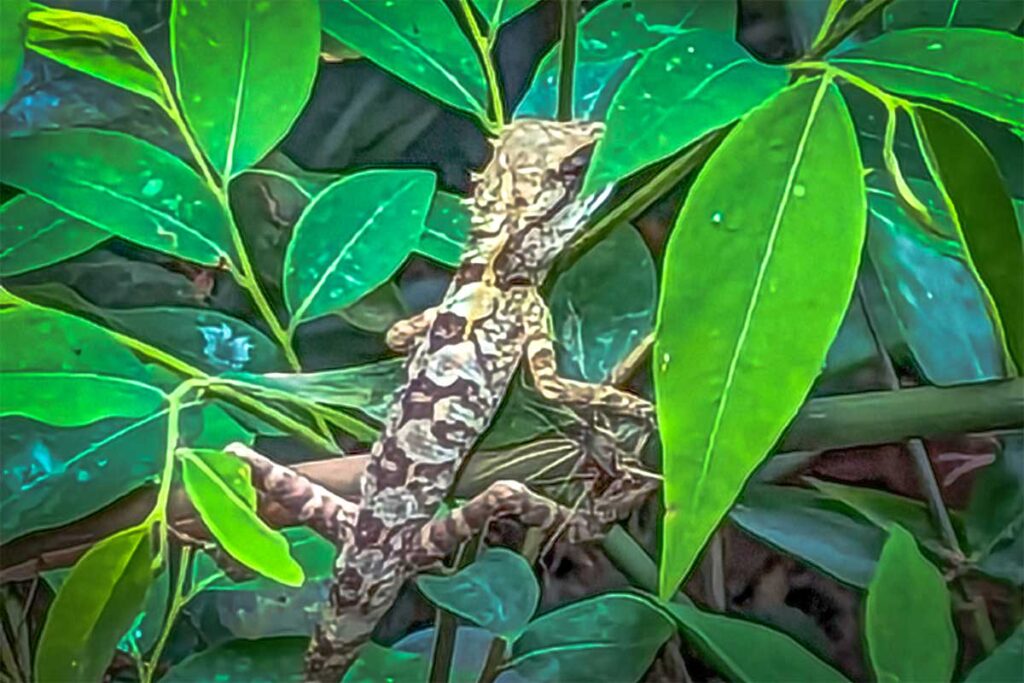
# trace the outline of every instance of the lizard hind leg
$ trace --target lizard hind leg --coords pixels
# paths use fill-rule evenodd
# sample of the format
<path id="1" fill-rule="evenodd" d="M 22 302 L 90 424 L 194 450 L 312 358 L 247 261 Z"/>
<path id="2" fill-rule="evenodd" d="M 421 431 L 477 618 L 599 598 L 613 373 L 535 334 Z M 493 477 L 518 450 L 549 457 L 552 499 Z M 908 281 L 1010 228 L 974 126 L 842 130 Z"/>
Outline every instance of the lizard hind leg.
<path id="1" fill-rule="evenodd" d="M 408 353 L 420 343 L 436 317 L 438 311 L 437 307 L 431 307 L 410 317 L 395 322 L 389 329 L 386 335 L 387 346 L 394 351 L 400 353 Z"/>

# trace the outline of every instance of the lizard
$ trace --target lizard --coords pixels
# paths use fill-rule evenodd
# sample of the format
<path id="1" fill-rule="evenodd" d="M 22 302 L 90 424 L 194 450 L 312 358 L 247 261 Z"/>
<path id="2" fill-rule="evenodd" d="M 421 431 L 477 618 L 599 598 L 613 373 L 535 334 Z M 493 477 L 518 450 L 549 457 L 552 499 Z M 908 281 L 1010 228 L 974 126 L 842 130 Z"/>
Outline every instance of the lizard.
<path id="1" fill-rule="evenodd" d="M 610 386 L 569 380 L 557 375 L 548 311 L 539 291 L 557 257 L 582 231 L 586 223 L 607 196 L 610 188 L 583 199 L 578 196 L 584 171 L 604 126 L 600 122 L 562 122 L 522 119 L 505 126 L 495 142 L 491 160 L 474 178 L 474 190 L 467 200 L 472 224 L 464 253 L 441 303 L 391 327 L 386 338 L 390 347 L 406 354 L 407 381 L 396 393 L 361 480 L 361 503 L 356 507 L 342 500 L 329 505 L 329 519 L 313 523 L 340 547 L 325 612 L 312 637 L 306 660 L 306 680 L 338 682 L 398 595 L 404 580 L 447 553 L 452 538 L 465 538 L 480 530 L 492 514 L 513 514 L 526 524 L 547 525 L 572 518 L 571 512 L 534 494 L 519 482 L 500 482 L 443 518 L 434 519 L 460 468 L 497 412 L 517 370 L 523 364 L 541 397 L 561 403 L 621 414 L 653 428 L 654 410 L 648 401 Z M 300 521 L 310 521 L 330 494 L 307 482 L 291 494 L 301 508 Z M 274 469 L 260 458 L 248 457 L 255 476 L 266 476 Z M 287 475 L 277 489 L 287 491 L 297 475 Z M 620 486 L 616 496 L 630 498 L 635 488 Z"/>

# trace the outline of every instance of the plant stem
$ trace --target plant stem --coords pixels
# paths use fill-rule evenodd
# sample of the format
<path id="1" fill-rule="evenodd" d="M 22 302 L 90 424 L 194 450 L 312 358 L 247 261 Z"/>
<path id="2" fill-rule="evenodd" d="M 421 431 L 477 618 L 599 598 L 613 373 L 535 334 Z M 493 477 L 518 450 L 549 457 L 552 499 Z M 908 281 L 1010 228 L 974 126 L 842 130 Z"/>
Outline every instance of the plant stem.
<path id="1" fill-rule="evenodd" d="M 850 19 L 827 37 L 815 43 L 806 55 L 806 59 L 816 59 L 826 54 L 838 45 L 861 26 L 871 15 L 891 2 L 893 0 L 869 0 L 850 17 Z"/>
<path id="2" fill-rule="evenodd" d="M 492 683 L 499 673 L 506 656 L 507 646 L 505 639 L 500 637 L 495 637 L 491 642 L 484 664 L 478 679 L 478 683 Z"/>
<path id="3" fill-rule="evenodd" d="M 500 130 L 505 124 L 505 116 L 501 84 L 492 58 L 493 36 L 489 37 L 484 36 L 478 23 L 468 0 L 460 0 L 460 5 L 484 71 L 488 86 L 490 107 L 493 118 L 491 124 L 496 130 Z M 497 30 L 493 26 L 488 29 L 493 33 Z"/>
<path id="4" fill-rule="evenodd" d="M 165 617 L 161 632 L 157 642 L 154 646 L 150 656 L 148 664 L 144 665 L 144 676 L 141 683 L 151 683 L 172 628 L 181 610 L 193 594 L 185 597 L 183 589 L 185 580 L 190 571 L 193 554 L 193 546 L 186 545 L 182 549 L 173 593 L 171 599 L 171 606 Z"/>
<path id="5" fill-rule="evenodd" d="M 575 72 L 577 49 L 579 0 L 561 0 L 562 11 L 560 31 L 560 62 L 557 89 L 558 88 L 557 118 L 561 121 L 568 121 L 574 119 L 575 85 Z"/>

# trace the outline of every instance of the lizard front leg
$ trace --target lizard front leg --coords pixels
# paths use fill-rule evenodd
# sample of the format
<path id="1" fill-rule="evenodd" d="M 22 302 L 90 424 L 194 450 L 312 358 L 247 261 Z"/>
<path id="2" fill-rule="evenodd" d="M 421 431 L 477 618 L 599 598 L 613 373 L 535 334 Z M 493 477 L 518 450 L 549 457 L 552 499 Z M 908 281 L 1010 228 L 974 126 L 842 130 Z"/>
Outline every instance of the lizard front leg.
<path id="1" fill-rule="evenodd" d="M 410 317 L 395 322 L 389 329 L 386 336 L 386 343 L 389 348 L 398 353 L 408 353 L 422 340 L 436 317 L 439 309 L 434 306 Z"/>

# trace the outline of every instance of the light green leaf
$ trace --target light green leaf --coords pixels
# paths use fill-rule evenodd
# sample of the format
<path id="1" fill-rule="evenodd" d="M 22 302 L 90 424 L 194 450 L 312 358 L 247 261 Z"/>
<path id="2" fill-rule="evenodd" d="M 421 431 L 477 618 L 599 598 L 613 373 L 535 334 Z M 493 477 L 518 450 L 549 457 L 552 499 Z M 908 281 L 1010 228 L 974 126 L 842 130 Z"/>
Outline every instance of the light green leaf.
<path id="1" fill-rule="evenodd" d="M 195 683 L 199 681 L 216 681 L 220 683 L 299 683 L 304 680 L 303 673 L 304 656 L 310 639 L 303 637 L 277 637 L 248 640 L 234 640 L 192 655 L 177 664 L 165 675 L 160 678 L 161 683 Z"/>
<path id="2" fill-rule="evenodd" d="M 396 272 L 420 239 L 434 190 L 435 178 L 433 173 L 420 170 L 370 170 L 341 179 L 324 190 L 308 205 L 297 223 L 285 257 L 284 296 L 293 317 L 292 327 L 349 305 L 387 280 Z"/>
<path id="3" fill-rule="evenodd" d="M 1024 668 L 1024 626 L 1019 625 L 1015 631 L 994 651 L 985 659 L 975 666 L 966 677 L 965 683 L 1005 683 L 1019 679 Z"/>
<path id="4" fill-rule="evenodd" d="M 324 31 L 394 75 L 435 98 L 459 110 L 470 112 L 482 120 L 486 120 L 487 83 L 475 50 L 442 0 L 420 0 L 416 2 L 384 2 L 377 0 L 320 0 Z"/>
<path id="5" fill-rule="evenodd" d="M 150 546 L 148 527 L 136 527 L 109 537 L 92 547 L 75 565 L 50 607 L 36 653 L 35 680 L 92 683 L 101 680 L 119 641 L 143 606 L 151 578 L 152 552 Z"/>
<path id="6" fill-rule="evenodd" d="M 653 162 L 673 154 L 711 131 L 732 122 L 785 86 L 789 76 L 784 68 L 757 63 L 729 34 L 697 28 L 668 38 L 644 56 L 617 90 L 608 111 L 606 132 L 596 147 L 582 192 L 588 194 L 609 183 L 614 182 Z"/>
<path id="7" fill-rule="evenodd" d="M 544 615 L 533 622 L 514 644 L 508 668 L 533 683 L 552 683 L 569 680 L 583 680 L 593 683 L 619 683 L 638 680 L 674 629 L 666 615 L 638 595 L 610 593 L 578 601 Z"/>
<path id="8" fill-rule="evenodd" d="M 931 99 L 959 106 L 1011 124 L 1021 125 L 1024 121 L 1024 81 L 1014 74 L 1018 70 L 1009 66 L 1024 63 L 1024 39 L 1005 32 L 966 28 L 952 29 L 923 28 L 888 33 L 864 45 L 831 58 L 829 62 L 892 92 Z"/>
<path id="9" fill-rule="evenodd" d="M 123 23 L 103 16 L 34 4 L 28 15 L 26 44 L 29 49 L 71 68 L 154 101 L 165 109 L 170 109 L 170 97 L 166 82 L 153 59 L 132 31 Z"/>
<path id="10" fill-rule="evenodd" d="M 866 602 L 865 635 L 871 664 L 879 682 L 950 681 L 956 664 L 957 652 L 957 638 L 951 615 L 951 599 L 941 573 L 922 556 L 911 534 L 898 525 L 893 525 L 879 561 L 876 573 L 869 587 Z"/>
<path id="11" fill-rule="evenodd" d="M 502 25 L 508 22 L 537 4 L 541 0 L 473 0 L 473 3 L 485 19 L 492 33 Z"/>
<path id="12" fill-rule="evenodd" d="M 24 19 L 30 5 L 29 0 L 9 0 L 0 4 L 0 107 L 4 106 L 16 88 L 24 57 L 25 24 Z"/>
<path id="13" fill-rule="evenodd" d="M 915 107 L 913 121 L 928 167 L 947 202 L 951 216 L 965 247 L 968 265 L 975 270 L 989 295 L 1002 328 L 1010 356 L 1018 369 L 1024 369 L 1024 278 L 1024 245 L 1017 225 L 1015 211 L 997 166 L 982 142 L 957 119 L 939 110 L 928 107 Z"/>
<path id="14" fill-rule="evenodd" d="M 843 675 L 814 655 L 784 633 L 741 619 L 702 611 L 692 606 L 667 601 L 663 605 L 677 620 L 680 627 L 695 644 L 718 664 L 722 673 L 728 674 L 729 680 L 746 683 L 790 683 L 798 681 L 818 683 L 848 681 Z"/>
<path id="15" fill-rule="evenodd" d="M 426 226 L 416 249 L 417 252 L 447 266 L 454 267 L 459 264 L 468 239 L 471 226 L 471 216 L 468 208 L 459 196 L 438 190 L 435 195 L 426 219 Z"/>
<path id="16" fill-rule="evenodd" d="M 302 567 L 307 581 L 324 581 L 333 578 L 334 565 L 338 550 L 334 545 L 307 527 L 292 527 L 283 529 L 281 533 L 288 541 L 290 554 Z M 281 595 L 295 590 L 261 576 L 242 581 L 236 581 L 229 578 L 213 558 L 207 552 L 201 552 L 193 564 L 192 585 L 204 585 L 203 590 L 213 592 L 237 592 L 241 591 L 266 594 L 268 602 L 283 602 Z"/>
<path id="17" fill-rule="evenodd" d="M 280 533 L 267 526 L 255 513 L 256 493 L 252 486 L 247 465 L 236 457 L 220 451 L 206 450 L 182 450 L 181 454 L 182 474 L 186 490 L 206 526 L 223 547 L 233 558 L 263 575 L 289 586 L 301 586 L 305 577 L 301 567 L 290 554 L 287 540 Z"/>
<path id="18" fill-rule="evenodd" d="M 432 603 L 499 636 L 512 641 L 526 628 L 539 603 L 540 589 L 530 564 L 519 554 L 503 548 L 491 548 L 469 566 L 449 576 L 422 575 L 417 580 L 417 587 Z"/>
<path id="19" fill-rule="evenodd" d="M 957 27 L 986 28 L 1010 30 L 1017 28 L 1024 19 L 1024 6 L 1014 0 L 895 0 L 883 10 L 883 24 L 886 30 L 931 26 L 948 28 Z"/>
<path id="20" fill-rule="evenodd" d="M 33 371 L 7 371 L 0 373 L 0 417 L 13 415 L 27 417 L 60 427 L 75 427 L 89 424 L 108 417 L 141 417 L 149 415 L 159 409 L 165 396 L 159 389 L 139 381 L 95 373 L 56 370 L 47 372 Z"/>
<path id="21" fill-rule="evenodd" d="M 750 114 L 733 130 L 699 175 L 667 244 L 654 359 L 659 428 L 663 442 L 666 514 L 661 569 L 661 593 L 669 596 L 689 572 L 704 545 L 741 490 L 746 479 L 767 454 L 803 402 L 819 372 L 840 325 L 852 293 L 864 235 L 865 211 L 863 176 L 854 131 L 836 86 L 818 79 L 793 86 Z"/>
<path id="22" fill-rule="evenodd" d="M 291 127 L 309 97 L 317 70 L 320 46 L 320 19 L 317 0 L 289 0 L 285 2 L 268 2 L 264 0 L 174 0 L 170 23 L 172 55 L 179 99 L 184 115 L 198 142 L 217 170 L 228 178 L 257 162 L 281 140 Z"/>
<path id="23" fill-rule="evenodd" d="M 72 216 L 138 244 L 185 259 L 208 265 L 230 262 L 232 253 L 227 214 L 212 191 L 193 170 L 176 157 L 153 145 L 121 133 L 89 129 L 69 129 L 58 132 L 47 132 L 25 137 L 3 139 L 0 148 L 4 158 L 3 181 L 51 203 Z"/>
<path id="24" fill-rule="evenodd" d="M 11 276 L 51 265 L 86 251 L 111 237 L 110 233 L 100 229 L 89 223 L 72 218 L 47 202 L 29 195 L 19 195 L 0 206 L 0 276 Z"/>

